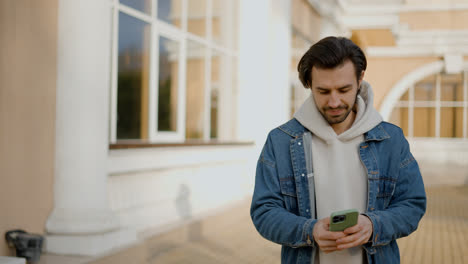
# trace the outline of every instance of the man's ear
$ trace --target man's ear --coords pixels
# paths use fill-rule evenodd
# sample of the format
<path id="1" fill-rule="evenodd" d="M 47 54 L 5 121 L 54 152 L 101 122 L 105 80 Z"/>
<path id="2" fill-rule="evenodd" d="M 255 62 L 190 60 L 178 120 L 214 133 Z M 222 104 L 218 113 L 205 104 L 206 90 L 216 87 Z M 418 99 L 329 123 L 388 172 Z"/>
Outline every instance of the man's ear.
<path id="1" fill-rule="evenodd" d="M 365 73 L 365 71 L 363 70 L 360 75 L 360 77 L 358 81 L 359 87 L 361 84 L 361 83 L 363 80 Z"/>
<path id="2" fill-rule="evenodd" d="M 365 74 L 365 71 L 362 71 L 360 77 L 358 81 L 358 87 L 356 96 L 360 94 L 361 89 L 361 85 Z"/>

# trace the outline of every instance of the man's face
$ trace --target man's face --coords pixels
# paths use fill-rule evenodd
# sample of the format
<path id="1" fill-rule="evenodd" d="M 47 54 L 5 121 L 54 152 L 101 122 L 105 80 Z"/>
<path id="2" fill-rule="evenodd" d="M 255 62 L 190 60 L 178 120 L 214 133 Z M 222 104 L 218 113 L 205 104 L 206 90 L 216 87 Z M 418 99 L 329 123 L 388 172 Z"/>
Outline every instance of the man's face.
<path id="1" fill-rule="evenodd" d="M 314 67 L 312 69 L 312 83 L 311 88 L 316 105 L 322 115 L 327 121 L 332 126 L 343 122 L 349 118 L 349 114 L 353 110 L 358 90 L 364 74 L 362 73 L 360 80 L 356 80 L 354 65 L 350 60 L 346 60 L 342 65 L 332 69 L 321 69 Z"/>

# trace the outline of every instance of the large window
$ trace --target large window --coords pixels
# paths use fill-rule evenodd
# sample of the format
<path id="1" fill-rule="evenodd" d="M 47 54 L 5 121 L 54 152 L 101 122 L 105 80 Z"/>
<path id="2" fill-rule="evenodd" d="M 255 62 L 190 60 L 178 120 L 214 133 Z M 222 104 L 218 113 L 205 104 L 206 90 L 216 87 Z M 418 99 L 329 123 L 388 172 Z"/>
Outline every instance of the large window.
<path id="1" fill-rule="evenodd" d="M 301 58 L 310 47 L 312 43 L 308 38 L 303 35 L 293 26 L 292 28 L 291 57 L 290 88 L 290 116 L 292 117 L 297 110 L 302 104 L 309 94 L 309 90 L 304 88 L 298 77 L 298 73 L 297 66 Z"/>
<path id="2" fill-rule="evenodd" d="M 291 3 L 292 12 L 291 19 L 291 61 L 290 84 L 290 115 L 292 116 L 298 108 L 299 108 L 310 93 L 310 90 L 304 88 L 298 78 L 297 65 L 300 59 L 313 43 L 319 40 L 320 26 L 321 28 L 320 16 L 312 7 L 307 0 L 293 0 Z"/>
<path id="3" fill-rule="evenodd" d="M 389 122 L 397 124 L 402 128 L 406 136 L 413 137 L 460 138 L 467 138 L 468 126 L 468 89 L 467 80 L 468 74 L 466 72 L 457 74 L 448 74 L 442 73 L 429 76 L 413 85 L 408 90 L 400 99 L 393 111 Z"/>
<path id="4" fill-rule="evenodd" d="M 237 54 L 237 21 L 238 0 L 111 0 L 111 6 L 113 14 L 112 61 L 111 88 L 112 92 L 111 105 L 110 138 L 112 143 L 128 140 L 154 143 L 161 142 L 182 142 L 188 140 L 232 140 L 235 123 L 234 108 L 236 104 L 235 96 Z"/>

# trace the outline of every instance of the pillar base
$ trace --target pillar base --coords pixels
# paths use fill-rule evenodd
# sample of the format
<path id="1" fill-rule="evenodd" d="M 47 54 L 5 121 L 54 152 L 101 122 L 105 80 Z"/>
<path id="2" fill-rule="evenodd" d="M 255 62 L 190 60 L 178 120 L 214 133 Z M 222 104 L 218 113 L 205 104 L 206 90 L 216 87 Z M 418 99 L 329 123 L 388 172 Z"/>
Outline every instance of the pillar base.
<path id="1" fill-rule="evenodd" d="M 13 257 L 0 256 L 0 263 L 5 264 L 26 264 L 26 262 L 25 258 Z"/>
<path id="2" fill-rule="evenodd" d="M 54 235 L 81 235 L 103 233 L 110 232 L 119 228 L 118 218 L 110 210 L 105 208 L 99 209 L 64 209 L 54 208 L 46 223 L 46 233 Z"/>
<path id="3" fill-rule="evenodd" d="M 64 255 L 71 255 L 94 256 L 103 255 L 117 249 L 133 244 L 137 242 L 136 232 L 134 230 L 126 229 L 120 229 L 109 232 L 96 234 L 76 235 L 56 235 L 50 234 L 45 236 L 45 252 L 50 253 Z"/>

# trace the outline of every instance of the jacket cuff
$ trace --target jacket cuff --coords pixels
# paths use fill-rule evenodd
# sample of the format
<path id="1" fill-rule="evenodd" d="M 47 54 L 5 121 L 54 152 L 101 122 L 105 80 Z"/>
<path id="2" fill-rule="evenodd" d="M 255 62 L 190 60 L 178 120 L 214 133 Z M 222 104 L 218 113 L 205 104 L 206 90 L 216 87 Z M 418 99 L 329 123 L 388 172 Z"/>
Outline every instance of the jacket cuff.
<path id="1" fill-rule="evenodd" d="M 313 237 L 313 229 L 317 220 L 315 219 L 308 219 L 304 224 L 303 228 L 302 237 L 302 241 L 306 242 L 304 246 L 316 247 L 314 246 L 316 245 Z"/>
<path id="2" fill-rule="evenodd" d="M 379 227 L 377 222 L 378 216 L 375 214 L 371 212 L 366 212 L 361 214 L 369 218 L 372 224 L 372 234 L 368 242 L 364 244 L 363 243 L 363 247 L 369 254 L 373 254 L 376 252 L 376 248 L 374 247 L 378 246 L 378 239 L 380 231 L 378 227 Z"/>

